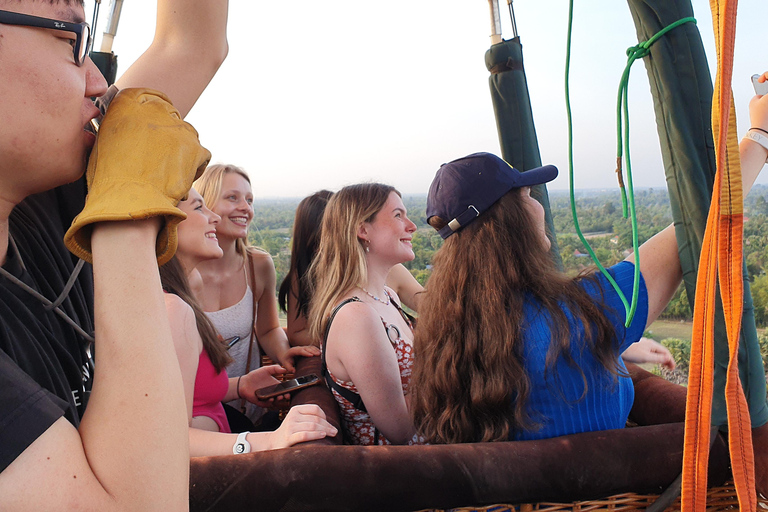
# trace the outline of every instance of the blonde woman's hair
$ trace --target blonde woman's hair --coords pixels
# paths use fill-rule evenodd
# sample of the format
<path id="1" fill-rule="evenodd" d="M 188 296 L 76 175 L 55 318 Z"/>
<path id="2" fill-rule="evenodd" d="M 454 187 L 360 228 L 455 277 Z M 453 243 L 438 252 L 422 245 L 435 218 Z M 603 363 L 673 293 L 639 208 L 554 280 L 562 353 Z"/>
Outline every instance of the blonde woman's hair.
<path id="1" fill-rule="evenodd" d="M 345 187 L 332 196 L 326 208 L 318 251 L 309 271 L 312 289 L 309 316 L 310 336 L 315 339 L 322 340 L 328 317 L 341 298 L 352 288 L 364 284 L 367 280 L 367 270 L 363 243 L 357 236 L 359 227 L 365 222 L 371 222 L 386 202 L 391 192 L 400 193 L 391 186 L 375 183 L 365 183 Z"/>
<path id="2" fill-rule="evenodd" d="M 250 179 L 248 175 L 242 168 L 229 164 L 214 164 L 207 167 L 203 174 L 193 183 L 193 188 L 199 192 L 208 207 L 213 210 L 220 198 L 224 176 L 231 173 L 237 174 L 241 176 L 251 185 Z M 247 237 L 245 238 L 238 238 L 236 241 L 236 249 L 245 259 L 249 246 Z"/>

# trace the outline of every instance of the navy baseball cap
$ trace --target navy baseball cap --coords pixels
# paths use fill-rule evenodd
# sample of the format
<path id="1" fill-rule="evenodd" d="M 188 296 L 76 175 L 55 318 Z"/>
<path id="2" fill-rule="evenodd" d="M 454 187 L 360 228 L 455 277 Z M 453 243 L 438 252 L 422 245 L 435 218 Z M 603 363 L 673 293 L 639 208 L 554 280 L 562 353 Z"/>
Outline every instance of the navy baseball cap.
<path id="1" fill-rule="evenodd" d="M 511 189 L 537 185 L 549 182 L 557 177 L 558 171 L 555 166 L 549 165 L 521 172 L 510 165 L 502 159 L 490 153 L 475 153 L 440 166 L 431 185 L 427 200 L 426 215 L 428 220 L 435 215 L 446 220 L 451 219 L 438 233 L 444 239 L 468 224 L 489 208 Z"/>

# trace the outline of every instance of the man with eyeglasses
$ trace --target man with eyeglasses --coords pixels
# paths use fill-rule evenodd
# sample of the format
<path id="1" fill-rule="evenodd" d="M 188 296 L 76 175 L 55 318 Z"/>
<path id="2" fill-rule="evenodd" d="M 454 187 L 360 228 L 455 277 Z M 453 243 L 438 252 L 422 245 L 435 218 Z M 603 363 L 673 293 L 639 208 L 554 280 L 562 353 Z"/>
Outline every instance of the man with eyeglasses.
<path id="1" fill-rule="evenodd" d="M 198 143 L 195 131 L 180 120 L 191 108 L 226 56 L 227 0 L 158 0 L 156 37 L 148 50 L 116 83 L 119 93 L 104 121 L 98 143 L 88 125 L 100 113 L 90 98 L 106 94 L 107 84 L 87 55 L 91 38 L 81 0 L 0 0 L 0 510 L 178 510 L 187 508 L 189 461 L 186 406 L 157 271 L 160 235 L 167 234 L 169 221 L 153 215 L 110 217 L 112 210 L 132 201 L 147 201 L 148 192 L 132 198 L 122 189 L 157 190 L 168 195 L 169 182 L 187 183 L 207 153 Z M 61 242 L 72 221 L 80 213 L 68 245 L 84 249 L 94 268 L 81 268 Z M 90 195 L 86 204 L 85 165 L 94 143 L 98 154 L 89 167 Z M 90 336 L 95 328 L 96 369 L 90 363 Z M 164 156 L 146 149 L 164 145 L 171 148 Z M 113 156 L 122 143 L 124 159 Z M 146 87 L 163 93 L 129 89 Z"/>

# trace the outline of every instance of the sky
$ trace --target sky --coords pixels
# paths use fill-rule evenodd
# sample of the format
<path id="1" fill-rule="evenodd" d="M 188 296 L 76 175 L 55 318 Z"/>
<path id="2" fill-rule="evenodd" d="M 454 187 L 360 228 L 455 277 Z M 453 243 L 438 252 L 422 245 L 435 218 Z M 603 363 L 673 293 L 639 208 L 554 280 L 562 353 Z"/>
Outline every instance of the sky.
<path id="1" fill-rule="evenodd" d="M 256 197 L 302 197 L 323 188 L 334 190 L 348 184 L 371 180 L 391 184 L 406 194 L 425 194 L 439 165 L 476 151 L 500 152 L 484 60 L 491 30 L 487 0 L 390 0 L 384 3 L 353 0 L 307 1 L 230 0 L 228 30 L 229 54 L 221 68 L 186 119 L 197 128 L 202 142 L 213 154 L 212 162 L 241 165 L 250 175 Z M 575 1 L 570 83 L 574 125 L 574 167 L 576 188 L 615 187 L 615 108 L 619 79 L 626 63 L 626 49 L 638 43 L 627 3 L 614 0 Z M 549 189 L 568 189 L 567 127 L 564 94 L 564 76 L 568 0 L 518 0 L 513 2 L 543 164 L 555 164 L 561 172 Z M 768 50 L 764 35 L 768 4 L 765 0 L 739 1 L 733 87 L 740 138 L 749 127 L 747 104 L 753 93 L 750 76 L 768 69 Z M 644 63 L 633 65 L 630 81 L 631 152 L 635 187 L 666 187 L 651 99 Z M 118 75 L 146 49 L 153 36 L 155 0 L 125 0 L 113 49 L 118 56 Z M 716 64 L 709 1 L 692 0 L 714 79 Z M 505 0 L 501 0 L 505 39 L 513 36 Z M 109 0 L 103 1 L 96 43 L 106 25 Z M 757 182 L 768 183 L 768 173 Z"/>

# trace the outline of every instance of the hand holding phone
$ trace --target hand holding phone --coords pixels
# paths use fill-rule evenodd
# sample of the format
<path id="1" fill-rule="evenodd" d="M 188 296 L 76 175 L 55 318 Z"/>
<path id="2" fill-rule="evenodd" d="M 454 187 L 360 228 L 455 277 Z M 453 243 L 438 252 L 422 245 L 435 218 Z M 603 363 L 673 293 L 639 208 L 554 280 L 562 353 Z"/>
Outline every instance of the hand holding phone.
<path id="1" fill-rule="evenodd" d="M 313 373 L 305 376 L 295 378 L 281 383 L 256 390 L 256 397 L 260 400 L 265 400 L 290 393 L 316 384 L 319 382 L 319 377 Z"/>
<path id="2" fill-rule="evenodd" d="M 768 94 L 768 80 L 761 83 L 758 81 L 759 75 L 756 74 L 751 77 L 756 96 L 757 95 L 764 95 Z"/>

